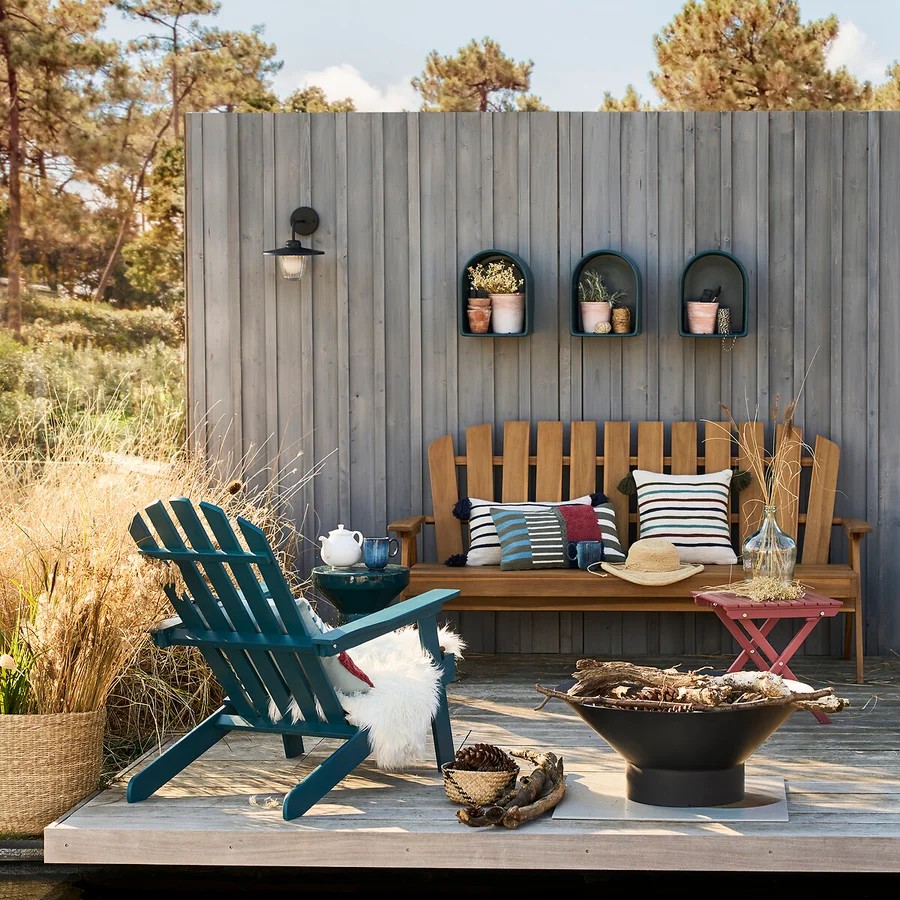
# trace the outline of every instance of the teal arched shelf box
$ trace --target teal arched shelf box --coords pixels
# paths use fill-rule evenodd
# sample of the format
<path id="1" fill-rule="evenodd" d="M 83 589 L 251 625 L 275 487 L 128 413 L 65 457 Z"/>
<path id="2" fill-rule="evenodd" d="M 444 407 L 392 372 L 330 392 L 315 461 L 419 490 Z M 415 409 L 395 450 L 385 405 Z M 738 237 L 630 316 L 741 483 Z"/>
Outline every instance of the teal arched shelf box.
<path id="1" fill-rule="evenodd" d="M 685 264 L 680 278 L 679 333 L 684 337 L 721 339 L 725 337 L 747 337 L 749 320 L 749 279 L 745 268 L 739 259 L 724 250 L 706 250 L 695 255 Z M 715 291 L 719 287 L 719 309 L 728 309 L 730 313 L 730 331 L 724 334 L 715 327 L 712 333 L 694 333 L 689 329 L 687 301 L 700 300 L 705 290 Z"/>
<path id="2" fill-rule="evenodd" d="M 624 253 L 608 249 L 600 249 L 587 254 L 579 262 L 574 271 L 571 286 L 570 309 L 570 333 L 575 336 L 605 339 L 640 335 L 641 327 L 642 289 L 640 273 L 634 261 Z M 602 276 L 604 282 L 612 292 L 624 291 L 625 295 L 615 306 L 626 307 L 630 312 L 630 329 L 626 332 L 617 332 L 611 331 L 604 333 L 585 331 L 582 326 L 579 293 L 579 285 L 585 271 L 593 271 Z"/>
<path id="3" fill-rule="evenodd" d="M 472 256 L 463 266 L 459 276 L 458 291 L 458 299 L 459 333 L 464 336 L 484 338 L 513 338 L 527 336 L 533 331 L 534 313 L 534 282 L 531 270 L 525 261 L 513 252 L 493 248 L 480 251 Z M 495 333 L 489 325 L 488 332 L 478 333 L 472 330 L 470 326 L 467 311 L 472 293 L 468 270 L 476 265 L 492 263 L 497 261 L 504 261 L 512 264 L 518 271 L 520 277 L 524 284 L 523 288 L 524 298 L 524 318 L 521 330 L 508 333 Z"/>

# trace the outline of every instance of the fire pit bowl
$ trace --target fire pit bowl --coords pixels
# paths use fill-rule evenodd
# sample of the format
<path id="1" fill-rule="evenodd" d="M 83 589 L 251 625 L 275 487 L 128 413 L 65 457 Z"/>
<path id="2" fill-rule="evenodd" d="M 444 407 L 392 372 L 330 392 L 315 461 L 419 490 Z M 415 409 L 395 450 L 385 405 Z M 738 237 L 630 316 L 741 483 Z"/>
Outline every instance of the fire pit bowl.
<path id="1" fill-rule="evenodd" d="M 743 800 L 745 792 L 745 762 L 797 709 L 790 704 L 684 712 L 641 709 L 628 709 L 586 705 L 574 699 L 565 701 L 596 733 L 626 761 L 626 795 L 629 800 L 651 805 L 670 807 L 706 807 L 727 805 Z M 576 682 L 568 679 L 555 689 L 564 694 Z M 811 690 L 808 686 L 797 683 L 796 690 Z"/>

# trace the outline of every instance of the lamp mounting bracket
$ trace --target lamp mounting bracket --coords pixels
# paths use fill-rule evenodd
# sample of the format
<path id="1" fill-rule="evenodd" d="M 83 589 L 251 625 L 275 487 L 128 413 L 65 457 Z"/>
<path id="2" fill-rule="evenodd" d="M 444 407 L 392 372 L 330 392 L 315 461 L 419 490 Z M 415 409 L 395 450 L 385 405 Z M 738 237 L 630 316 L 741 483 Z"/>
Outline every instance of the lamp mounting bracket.
<path id="1" fill-rule="evenodd" d="M 311 234 L 317 230 L 319 223 L 319 218 L 317 213 L 310 207 L 299 207 L 292 212 L 290 221 L 291 223 L 292 232 L 301 235 L 307 235 Z"/>

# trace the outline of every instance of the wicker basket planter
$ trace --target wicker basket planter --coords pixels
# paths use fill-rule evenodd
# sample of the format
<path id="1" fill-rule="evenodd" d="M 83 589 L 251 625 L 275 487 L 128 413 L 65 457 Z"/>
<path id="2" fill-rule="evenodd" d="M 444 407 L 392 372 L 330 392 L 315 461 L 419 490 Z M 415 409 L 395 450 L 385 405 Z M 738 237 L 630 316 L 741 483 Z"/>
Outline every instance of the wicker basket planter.
<path id="1" fill-rule="evenodd" d="M 500 797 L 517 778 L 519 770 L 501 771 L 473 771 L 453 768 L 451 764 L 445 764 L 442 769 L 445 792 L 449 799 L 456 803 L 468 805 L 487 805 Z"/>
<path id="2" fill-rule="evenodd" d="M 0 834 L 38 835 L 49 824 L 97 789 L 102 768 L 102 746 L 105 723 L 105 709 L 93 712 L 34 715 L 0 715 Z"/>

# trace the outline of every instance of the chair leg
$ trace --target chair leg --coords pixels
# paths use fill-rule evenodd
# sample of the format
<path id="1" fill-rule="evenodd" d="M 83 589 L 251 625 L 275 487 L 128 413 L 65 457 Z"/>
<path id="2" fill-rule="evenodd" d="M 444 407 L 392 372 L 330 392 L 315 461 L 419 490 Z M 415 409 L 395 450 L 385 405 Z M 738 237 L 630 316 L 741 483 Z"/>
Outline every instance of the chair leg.
<path id="1" fill-rule="evenodd" d="M 226 711 L 224 705 L 162 753 L 159 757 L 130 779 L 126 791 L 127 802 L 138 802 L 148 798 L 161 787 L 203 754 L 233 729 L 218 723 L 219 717 Z"/>
<path id="2" fill-rule="evenodd" d="M 285 758 L 289 759 L 294 758 L 303 754 L 304 750 L 303 740 L 301 735 L 287 734 L 282 735 Z"/>
<path id="3" fill-rule="evenodd" d="M 440 648 L 436 618 L 431 618 L 419 622 L 418 626 L 420 643 L 423 649 L 430 654 L 437 664 L 442 667 L 439 705 L 432 721 L 432 732 L 434 741 L 437 767 L 439 771 L 444 763 L 452 761 L 455 755 L 445 687 L 448 674 L 455 676 L 455 656 L 451 654 L 444 654 Z"/>
<path id="4" fill-rule="evenodd" d="M 367 732 L 359 731 L 336 750 L 287 794 L 283 803 L 283 819 L 288 820 L 301 816 L 320 800 L 370 754 L 371 750 Z"/>

